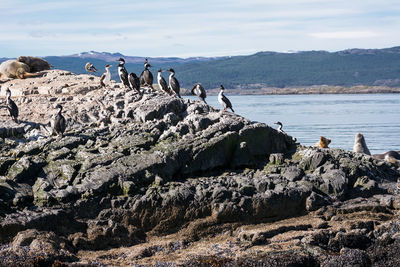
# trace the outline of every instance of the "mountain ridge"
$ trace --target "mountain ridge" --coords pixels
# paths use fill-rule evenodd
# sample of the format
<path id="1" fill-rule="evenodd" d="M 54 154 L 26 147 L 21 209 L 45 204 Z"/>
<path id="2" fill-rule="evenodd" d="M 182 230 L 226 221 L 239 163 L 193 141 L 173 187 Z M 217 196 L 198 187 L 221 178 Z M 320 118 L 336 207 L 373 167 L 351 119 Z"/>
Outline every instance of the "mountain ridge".
<path id="1" fill-rule="evenodd" d="M 193 61 L 203 61 L 216 59 L 221 58 L 227 58 L 225 57 L 190 57 L 186 58 L 176 57 L 152 57 L 134 56 L 130 56 L 117 52 L 116 53 L 106 52 L 88 51 L 70 55 L 62 56 L 60 57 L 66 57 L 87 58 L 91 58 L 108 61 L 114 61 L 120 57 L 124 58 L 126 63 L 138 63 L 142 64 L 146 58 L 153 62 L 158 63 L 177 62 L 181 63 Z"/>
<path id="2" fill-rule="evenodd" d="M 116 60 L 120 57 L 125 58 L 127 71 L 139 74 L 143 71 L 143 63 L 147 57 L 152 66 L 151 71 L 156 76 L 158 68 L 174 68 L 177 77 L 183 87 L 189 88 L 199 82 L 207 89 L 219 87 L 221 83 L 228 88 L 265 88 L 272 87 L 281 88 L 303 86 L 323 85 L 348 87 L 362 85 L 400 87 L 400 45 L 391 48 L 375 49 L 365 49 L 353 48 L 340 51 L 332 52 L 322 50 L 298 51 L 286 53 L 269 51 L 262 51 L 249 55 L 214 57 L 191 57 L 187 58 L 171 57 L 152 57 L 128 56 L 118 52 L 114 53 L 91 51 L 62 56 L 48 56 L 43 58 L 56 68 L 70 71 L 79 74 L 86 73 L 84 66 L 87 61 L 92 62 L 99 71 L 99 76 L 103 71 L 102 65 L 112 64 L 111 72 L 113 79 L 118 80 Z"/>

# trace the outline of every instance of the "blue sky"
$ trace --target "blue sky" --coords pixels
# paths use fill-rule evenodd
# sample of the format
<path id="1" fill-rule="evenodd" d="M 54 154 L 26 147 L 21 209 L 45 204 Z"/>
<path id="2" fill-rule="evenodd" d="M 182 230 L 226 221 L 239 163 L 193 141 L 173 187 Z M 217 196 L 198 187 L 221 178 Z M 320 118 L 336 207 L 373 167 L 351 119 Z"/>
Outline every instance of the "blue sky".
<path id="1" fill-rule="evenodd" d="M 200 1 L 180 0 L 104 1 L 76 0 L 62 1 L 0 0 L 0 57 L 15 57 L 21 55 L 41 56 L 56 55 L 67 55 L 87 51 L 121 52 L 126 55 L 151 57 L 174 56 L 180 57 L 244 55 L 262 51 L 279 51 L 320 50 L 337 51 L 352 48 L 386 48 L 400 45 L 400 0 L 331 0 L 327 1 L 315 0 L 204 0 Z"/>

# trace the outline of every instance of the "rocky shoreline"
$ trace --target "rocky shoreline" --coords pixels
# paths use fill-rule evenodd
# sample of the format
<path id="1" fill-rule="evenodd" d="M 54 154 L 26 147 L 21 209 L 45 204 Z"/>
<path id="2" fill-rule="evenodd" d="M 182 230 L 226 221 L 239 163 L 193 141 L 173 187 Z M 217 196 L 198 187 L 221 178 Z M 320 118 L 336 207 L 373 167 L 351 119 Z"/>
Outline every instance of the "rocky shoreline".
<path id="1" fill-rule="evenodd" d="M 8 81 L 2 84 L 1 96 L 9 87 L 20 110 L 20 123 L 11 122 L 5 109 L 1 109 L 0 136 L 0 265 L 23 266 L 344 266 L 399 266 L 400 224 L 398 217 L 400 204 L 397 192 L 397 181 L 400 177 L 399 169 L 390 163 L 362 154 L 336 149 L 324 149 L 297 145 L 293 139 L 264 124 L 250 121 L 236 114 L 220 111 L 201 102 L 171 97 L 159 92 L 146 91 L 142 97 L 113 83 L 105 89 L 100 89 L 98 78 L 90 75 L 75 75 L 64 70 L 43 71 L 42 77 Z M 58 103 L 63 105 L 68 124 L 64 138 L 52 136 L 49 122 Z"/>

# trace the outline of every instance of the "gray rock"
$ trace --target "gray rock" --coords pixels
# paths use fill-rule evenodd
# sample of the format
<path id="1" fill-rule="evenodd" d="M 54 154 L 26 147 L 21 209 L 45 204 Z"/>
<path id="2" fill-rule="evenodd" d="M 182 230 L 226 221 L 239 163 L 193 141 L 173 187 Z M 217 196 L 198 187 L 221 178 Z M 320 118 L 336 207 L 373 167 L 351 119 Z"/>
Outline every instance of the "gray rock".
<path id="1" fill-rule="evenodd" d="M 302 169 L 295 166 L 289 166 L 283 170 L 282 175 L 284 177 L 290 181 L 296 181 L 301 180 L 302 176 L 304 175 L 304 171 Z"/>
<path id="2" fill-rule="evenodd" d="M 317 152 L 312 156 L 310 164 L 310 168 L 315 169 L 322 165 L 326 162 L 327 158 L 327 156 L 322 152 Z"/>
<path id="3" fill-rule="evenodd" d="M 353 188 L 357 190 L 362 196 L 373 195 L 371 194 L 376 193 L 380 190 L 378 190 L 378 185 L 375 180 L 371 179 L 367 176 L 361 176 L 363 177 L 358 177 L 356 181 L 353 186 Z"/>
<path id="4" fill-rule="evenodd" d="M 321 176 L 323 183 L 320 187 L 321 191 L 329 195 L 332 195 L 336 197 L 341 198 L 347 193 L 348 185 L 348 180 L 345 174 L 342 170 L 332 169 L 330 169 L 325 173 Z"/>
<path id="5" fill-rule="evenodd" d="M 255 192 L 256 190 L 254 186 L 250 185 L 245 185 L 239 188 L 239 193 L 242 195 L 248 196 L 252 196 Z"/>
<path id="6" fill-rule="evenodd" d="M 34 239 L 39 235 L 39 231 L 35 229 L 29 229 L 18 233 L 13 240 L 12 245 L 14 250 L 16 250 L 23 246 L 29 246 Z"/>
<path id="7" fill-rule="evenodd" d="M 365 251 L 363 251 L 358 249 L 354 249 L 344 248 L 340 251 L 340 255 L 336 256 L 330 256 L 321 264 L 324 266 L 330 267 L 339 266 L 358 266 L 363 267 L 372 266 L 371 261 Z"/>
<path id="8" fill-rule="evenodd" d="M 8 157 L 0 157 L 0 175 L 5 175 L 8 169 L 15 161 L 15 159 Z"/>
<path id="9" fill-rule="evenodd" d="M 42 166 L 43 166 L 47 163 L 46 162 L 38 156 L 23 156 L 23 157 L 14 163 L 8 170 L 7 177 L 12 180 L 18 183 L 26 183 L 33 184 L 36 176 L 40 170 Z"/>
<path id="10" fill-rule="evenodd" d="M 353 230 L 353 231 L 345 233 L 341 232 L 338 232 L 335 237 L 330 239 L 328 245 L 329 249 L 333 250 L 334 251 L 338 251 L 344 248 L 350 248 L 361 249 L 363 250 L 367 248 L 371 243 L 371 239 L 367 236 L 366 237 L 365 232 L 358 230 Z"/>
<path id="11" fill-rule="evenodd" d="M 55 187 L 60 188 L 72 184 L 73 180 L 77 174 L 80 164 L 73 160 L 59 160 L 55 161 L 51 161 L 48 165 L 43 168 L 43 176 L 48 178 L 46 179 L 51 182 Z"/>
<path id="12" fill-rule="evenodd" d="M 284 161 L 284 157 L 282 153 L 272 153 L 274 154 L 270 154 L 269 161 L 272 164 L 276 164 L 278 165 L 283 163 Z"/>
<path id="13" fill-rule="evenodd" d="M 313 211 L 317 210 L 322 207 L 332 204 L 332 202 L 330 199 L 315 192 L 312 192 L 310 196 L 306 199 L 306 209 L 309 211 Z"/>
<path id="14" fill-rule="evenodd" d="M 222 187 L 217 187 L 213 190 L 212 197 L 215 202 L 223 202 L 227 199 L 231 197 L 232 193 L 232 192 L 227 190 L 226 188 Z"/>
<path id="15" fill-rule="evenodd" d="M 25 231 L 19 232 L 12 242 L 12 251 L 17 252 L 23 250 L 23 247 L 29 246 L 29 253 L 33 255 L 39 255 L 44 258 L 51 258 L 53 261 L 57 259 L 66 261 L 65 260 L 71 261 L 77 260 L 77 257 L 70 252 L 68 247 L 65 241 L 57 236 L 52 232 L 40 232 L 34 229 L 30 229 Z"/>
<path id="16" fill-rule="evenodd" d="M 24 130 L 25 125 L 23 124 L 18 124 L 12 121 L 8 121 L 10 122 L 2 122 L 0 125 L 0 137 L 3 138 L 15 137 L 22 136 L 25 132 L 25 128 Z"/>
<path id="17" fill-rule="evenodd" d="M 383 225 L 380 218 L 391 217 L 399 205 L 393 193 L 400 173 L 388 164 L 380 164 L 372 159 L 343 150 L 297 147 L 292 138 L 279 133 L 265 124 L 252 122 L 235 114 L 222 112 L 197 101 L 176 98 L 157 93 L 145 93 L 142 98 L 112 83 L 106 91 L 97 90 L 93 83 L 99 78 L 71 75 L 55 75 L 60 72 L 48 72 L 49 76 L 43 77 L 48 96 L 25 97 L 31 101 L 25 112 L 27 120 L 42 121 L 43 117 L 39 111 L 52 109 L 51 105 L 68 101 L 64 113 L 69 120 L 68 130 L 63 138 L 46 136 L 44 126 L 38 123 L 40 130 L 34 124 L 24 125 L 26 140 L 11 138 L 1 139 L 0 177 L 0 241 L 5 244 L 21 233 L 15 240 L 15 255 L 28 249 L 39 255 L 48 251 L 55 255 L 64 248 L 71 252 L 83 249 L 91 250 L 134 245 L 152 236 L 179 232 L 191 240 L 227 232 L 233 233 L 237 225 L 271 222 L 313 212 L 313 225 L 289 225 L 249 234 L 241 240 L 248 246 L 269 244 L 272 237 L 291 231 L 299 231 L 283 242 L 289 242 L 294 251 L 302 241 L 307 255 L 299 255 L 300 262 L 319 264 L 320 259 L 307 261 L 312 257 L 327 257 L 326 249 L 338 252 L 343 248 L 368 249 L 377 242 L 396 243 L 399 225 Z M 374 220 L 342 223 L 347 229 L 336 229 L 347 213 L 379 211 L 383 213 Z M 0 259 L 9 252 L 3 245 L 0 249 Z M 57 80 L 66 78 L 65 84 L 52 84 Z M 349 253 L 349 260 L 358 258 L 357 253 Z M 74 96 L 57 96 L 57 90 Z M 61 243 L 72 244 L 75 248 L 61 247 Z M 390 233 L 390 238 L 382 236 L 385 232 Z M 34 81 L 36 89 L 43 88 Z M 295 224 L 297 219 L 287 221 Z M 272 257 L 268 263 L 276 262 Z"/>

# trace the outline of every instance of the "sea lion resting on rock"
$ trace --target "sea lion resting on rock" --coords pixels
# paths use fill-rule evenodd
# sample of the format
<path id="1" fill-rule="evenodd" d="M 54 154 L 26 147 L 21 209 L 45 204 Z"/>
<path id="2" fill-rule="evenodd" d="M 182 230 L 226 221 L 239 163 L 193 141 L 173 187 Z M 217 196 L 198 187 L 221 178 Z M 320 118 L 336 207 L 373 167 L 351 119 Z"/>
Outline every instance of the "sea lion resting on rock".
<path id="1" fill-rule="evenodd" d="M 328 146 L 331 142 L 331 140 L 322 136 L 320 136 L 319 142 L 314 145 L 320 148 L 329 148 Z"/>
<path id="2" fill-rule="evenodd" d="M 25 56 L 20 56 L 16 61 L 24 63 L 30 67 L 30 72 L 37 72 L 45 70 L 48 70 L 53 67 L 53 66 L 49 64 L 46 60 L 37 57 Z"/>
<path id="3" fill-rule="evenodd" d="M 371 155 L 371 154 L 366 144 L 364 137 L 361 133 L 357 133 L 355 136 L 354 144 L 353 148 L 353 152 L 362 153 L 369 155 Z"/>
<path id="4" fill-rule="evenodd" d="M 39 74 L 30 73 L 30 68 L 27 64 L 14 60 L 9 60 L 2 62 L 0 65 L 0 78 L 17 78 L 22 79 L 36 76 Z"/>
<path id="5" fill-rule="evenodd" d="M 400 152 L 398 151 L 387 151 L 387 152 L 380 154 L 376 154 L 372 155 L 372 157 L 392 163 L 398 166 L 400 166 Z M 361 133 L 357 133 L 355 137 L 355 140 L 353 148 L 353 152 L 362 153 L 369 155 L 371 155 L 371 154 L 366 144 L 364 137 Z"/>
<path id="6" fill-rule="evenodd" d="M 380 154 L 376 154 L 372 155 L 374 158 L 384 160 L 388 162 L 392 163 L 400 167 L 400 151 L 387 151 L 387 152 Z"/>

